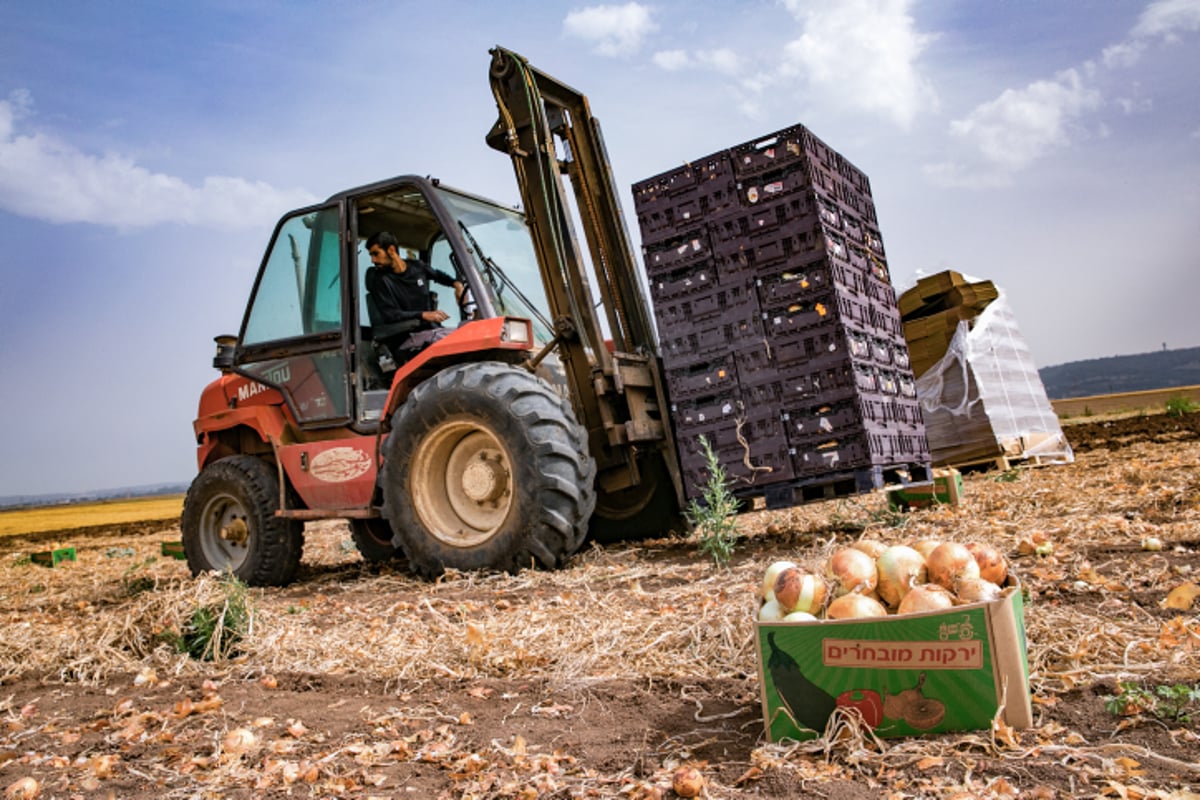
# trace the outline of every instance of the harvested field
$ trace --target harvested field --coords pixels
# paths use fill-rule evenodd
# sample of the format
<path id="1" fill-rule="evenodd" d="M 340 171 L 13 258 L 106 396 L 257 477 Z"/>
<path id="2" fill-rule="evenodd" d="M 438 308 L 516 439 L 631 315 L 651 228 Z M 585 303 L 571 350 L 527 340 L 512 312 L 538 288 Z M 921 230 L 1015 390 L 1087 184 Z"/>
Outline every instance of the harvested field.
<path id="1" fill-rule="evenodd" d="M 1200 795 L 1200 697 L 1181 707 L 1186 720 L 1145 704 L 1116 714 L 1105 706 L 1123 682 L 1147 689 L 1200 686 L 1200 430 L 1190 415 L 1148 430 L 1141 421 L 1065 428 L 1078 456 L 1075 465 L 966 475 L 964 504 L 895 515 L 881 495 L 745 515 L 731 568 L 719 569 L 698 555 L 695 543 L 677 538 L 584 551 L 565 570 L 504 575 L 449 575 L 430 585 L 393 568 L 362 563 L 343 523 L 310 524 L 300 579 L 287 589 L 252 590 L 253 624 L 233 658 L 202 662 L 180 654 L 172 643 L 195 609 L 223 596 L 215 579 L 191 580 L 184 563 L 160 556 L 160 543 L 180 535 L 170 523 L 134 523 L 0 538 L 0 790 L 25 777 L 37 780 L 42 797 L 195 798 L 289 797 L 470 798 L 671 797 L 670 774 L 682 762 L 699 766 L 711 798 L 1119 797 L 1182 798 Z M 763 740 L 750 612 L 763 568 L 780 556 L 809 562 L 864 534 L 892 543 L 922 538 L 989 541 L 1002 548 L 1031 596 L 1026 609 L 1035 727 L 883 741 L 848 732 L 806 744 L 772 745 Z M 77 550 L 79 560 L 48 569 L 26 563 L 25 554 L 44 547 L 48 537 Z M 1022 554 L 1036 533 L 1052 543 L 1050 555 Z"/>

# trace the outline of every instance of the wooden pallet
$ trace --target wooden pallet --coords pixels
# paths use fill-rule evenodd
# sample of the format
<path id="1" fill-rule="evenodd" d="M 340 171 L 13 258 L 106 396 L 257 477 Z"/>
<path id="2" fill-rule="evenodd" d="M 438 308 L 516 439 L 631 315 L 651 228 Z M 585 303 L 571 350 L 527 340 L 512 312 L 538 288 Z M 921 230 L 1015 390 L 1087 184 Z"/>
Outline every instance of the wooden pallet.
<path id="1" fill-rule="evenodd" d="M 887 488 L 928 484 L 933 481 L 932 468 L 927 464 L 882 465 L 813 476 L 809 478 L 771 484 L 753 489 L 734 492 L 739 498 L 749 500 L 759 497 L 764 499 L 766 510 L 782 509 L 819 501 L 843 498 Z"/>

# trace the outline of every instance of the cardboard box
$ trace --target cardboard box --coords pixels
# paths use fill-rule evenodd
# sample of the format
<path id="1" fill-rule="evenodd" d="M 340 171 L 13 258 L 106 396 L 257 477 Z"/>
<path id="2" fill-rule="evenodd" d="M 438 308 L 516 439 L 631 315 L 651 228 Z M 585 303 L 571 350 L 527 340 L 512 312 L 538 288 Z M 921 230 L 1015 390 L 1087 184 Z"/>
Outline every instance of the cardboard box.
<path id="1" fill-rule="evenodd" d="M 884 738 L 946 732 L 989 729 L 999 707 L 1004 706 L 1003 720 L 1015 729 L 1030 727 L 1032 720 L 1022 594 L 1018 585 L 1009 584 L 1000 600 L 961 606 L 943 611 L 868 619 L 790 623 L 755 622 L 764 725 L 769 741 L 812 739 L 823 734 L 828 719 L 838 705 L 857 706 L 876 735 Z"/>
<path id="2" fill-rule="evenodd" d="M 161 555 L 174 558 L 178 560 L 184 560 L 187 558 L 183 542 L 181 541 L 165 541 L 161 543 Z"/>
<path id="3" fill-rule="evenodd" d="M 932 483 L 893 489 L 888 492 L 888 503 L 891 510 L 918 508 L 939 504 L 959 505 L 963 492 L 963 485 L 961 473 L 956 468 L 933 470 L 934 479 Z"/>
<path id="4" fill-rule="evenodd" d="M 75 548 L 71 547 L 54 549 L 50 551 L 36 552 L 30 555 L 31 562 L 37 564 L 48 567 L 53 567 L 63 560 L 76 561 L 76 553 Z"/>

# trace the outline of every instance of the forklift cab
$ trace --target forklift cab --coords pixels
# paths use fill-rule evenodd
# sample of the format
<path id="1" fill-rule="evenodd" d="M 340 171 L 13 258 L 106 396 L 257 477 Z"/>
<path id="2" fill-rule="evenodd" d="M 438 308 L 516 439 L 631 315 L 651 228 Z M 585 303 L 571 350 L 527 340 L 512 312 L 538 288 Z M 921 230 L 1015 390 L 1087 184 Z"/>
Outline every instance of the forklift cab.
<path id="1" fill-rule="evenodd" d="M 402 254 L 413 256 L 464 283 L 464 302 L 460 306 L 451 287 L 431 285 L 438 307 L 451 315 L 443 325 L 452 329 L 468 321 L 504 315 L 532 319 L 535 338 L 543 344 L 552 337 L 542 282 L 528 229 L 520 212 L 441 185 L 437 180 L 406 176 L 337 194 L 322 204 L 293 212 L 278 223 L 256 280 L 233 357 L 233 369 L 267 387 L 280 390 L 295 419 L 304 428 L 349 426 L 366 432 L 377 427 L 393 374 L 380 363 L 382 334 L 372 322 L 365 283 L 366 270 L 372 266 L 364 244 L 372 234 L 386 230 L 398 238 Z"/>

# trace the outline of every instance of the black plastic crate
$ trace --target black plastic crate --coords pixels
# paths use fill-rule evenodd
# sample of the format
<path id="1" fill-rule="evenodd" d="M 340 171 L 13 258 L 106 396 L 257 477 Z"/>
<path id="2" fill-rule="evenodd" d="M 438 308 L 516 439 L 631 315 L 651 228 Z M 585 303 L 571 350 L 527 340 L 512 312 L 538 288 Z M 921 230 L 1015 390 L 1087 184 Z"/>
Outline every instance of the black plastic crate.
<path id="1" fill-rule="evenodd" d="M 735 440 L 732 444 L 714 448 L 718 461 L 735 491 L 753 492 L 757 488 L 794 479 L 793 458 L 785 438 L 781 435 L 772 439 L 764 439 L 746 444 Z M 710 476 L 708 466 L 699 441 L 699 435 L 678 436 L 680 464 L 685 491 L 689 499 L 699 499 Z"/>
<path id="2" fill-rule="evenodd" d="M 693 228 L 659 242 L 643 245 L 644 259 L 647 273 L 651 278 L 662 273 L 676 270 L 682 267 L 689 266 L 709 260 L 713 255 L 707 231 L 703 228 Z"/>
<path id="3" fill-rule="evenodd" d="M 831 289 L 863 295 L 866 291 L 866 276 L 854 270 L 847 265 L 831 259 L 824 252 L 795 257 L 770 264 L 755 273 L 760 301 L 764 307 L 780 307 L 810 298 L 815 294 Z"/>
<path id="4" fill-rule="evenodd" d="M 744 394 L 748 393 L 748 388 L 772 387 L 771 391 L 777 393 L 781 406 L 799 402 L 831 402 L 852 397 L 863 391 L 877 391 L 877 382 L 873 373 L 868 366 L 866 374 L 847 357 L 816 364 L 810 362 L 794 366 L 781 366 L 772 362 L 769 367 L 749 372 L 746 360 L 739 356 L 739 372 Z"/>
<path id="5" fill-rule="evenodd" d="M 761 317 L 757 293 L 751 283 L 729 285 L 710 285 L 707 291 L 691 292 L 679 297 L 663 300 L 655 303 L 655 313 L 662 333 L 678 330 L 678 326 L 692 326 L 704 324 L 714 319 L 723 319 L 735 321 Z"/>
<path id="6" fill-rule="evenodd" d="M 718 284 L 716 268 L 709 262 L 701 262 L 696 264 L 684 265 L 671 270 L 665 270 L 657 273 L 649 278 L 649 285 L 652 303 L 656 313 L 660 305 L 686 297 L 710 292 Z"/>
<path id="7" fill-rule="evenodd" d="M 806 442 L 791 445 L 793 456 L 793 473 L 798 476 L 809 476 L 888 463 L 892 463 L 891 450 L 884 435 L 861 430 L 839 436 L 813 437 Z"/>
<path id="8" fill-rule="evenodd" d="M 762 341 L 763 336 L 759 320 L 754 317 L 740 320 L 717 319 L 705 324 L 698 324 L 680 330 L 660 331 L 660 347 L 663 359 L 668 368 L 684 367 L 710 361 L 717 357 Z"/>
<path id="9" fill-rule="evenodd" d="M 734 354 L 729 353 L 710 360 L 672 369 L 666 370 L 667 393 L 673 404 L 699 396 L 737 391 L 739 384 Z"/>
<path id="10" fill-rule="evenodd" d="M 824 221 L 809 195 L 799 194 L 768 202 L 749 210 L 739 207 L 735 212 L 713 217 L 708 224 L 714 242 L 728 242 L 741 243 L 780 237 L 791 231 L 813 231 Z"/>
<path id="11" fill-rule="evenodd" d="M 697 181 L 699 170 L 689 164 L 660 174 L 636 183 L 632 186 L 635 209 L 640 215 L 641 210 L 650 206 L 672 200 L 682 194 L 694 191 Z"/>
<path id="12" fill-rule="evenodd" d="M 814 436 L 827 438 L 832 435 L 839 435 L 846 431 L 856 432 L 883 415 L 883 401 L 853 397 L 836 401 L 787 407 L 782 410 L 781 415 L 787 434 L 789 443 L 809 441 Z M 878 407 L 871 407 L 874 402 Z"/>
<path id="13" fill-rule="evenodd" d="M 782 369 L 796 369 L 819 370 L 838 366 L 856 360 L 848 334 L 836 325 L 830 325 L 820 329 L 808 331 L 803 335 L 793 335 L 782 337 L 775 337 L 770 341 L 773 359 L 776 365 Z"/>
<path id="14" fill-rule="evenodd" d="M 799 164 L 807 159 L 808 142 L 812 137 L 804 126 L 794 126 L 731 148 L 730 157 L 736 175 L 741 178 L 779 169 L 785 166 Z"/>

